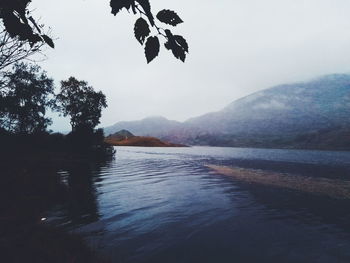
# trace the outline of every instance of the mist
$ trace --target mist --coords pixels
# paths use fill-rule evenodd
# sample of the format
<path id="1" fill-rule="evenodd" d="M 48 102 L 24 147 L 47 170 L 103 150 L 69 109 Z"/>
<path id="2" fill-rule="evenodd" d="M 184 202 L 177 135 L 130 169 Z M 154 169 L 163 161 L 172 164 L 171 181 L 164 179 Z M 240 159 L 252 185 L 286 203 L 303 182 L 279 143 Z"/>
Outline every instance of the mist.
<path id="1" fill-rule="evenodd" d="M 152 0 L 154 12 L 164 8 L 176 10 L 185 23 L 173 29 L 175 33 L 185 36 L 190 46 L 190 53 L 185 64 L 177 60 L 163 48 L 158 58 L 150 64 L 146 64 L 143 49 L 133 36 L 133 25 L 136 18 L 125 10 L 116 17 L 110 14 L 109 2 L 96 0 L 54 1 L 35 0 L 31 5 L 36 17 L 41 17 L 41 23 L 52 27 L 52 36 L 56 38 L 54 50 L 46 49 L 47 59 L 39 64 L 56 80 L 58 87 L 60 80 L 73 76 L 87 81 L 97 90 L 101 90 L 106 94 L 109 106 L 103 113 L 100 126 L 104 127 L 120 121 L 141 119 L 149 116 L 160 115 L 170 119 L 182 121 L 208 112 L 220 110 L 232 101 L 262 89 L 283 83 L 303 81 L 326 74 L 350 72 L 350 20 L 348 16 L 350 2 L 343 0 L 255 0 L 187 1 L 183 0 L 173 1 Z M 54 116 L 54 124 L 50 129 L 61 131 L 70 129 L 68 120 Z"/>

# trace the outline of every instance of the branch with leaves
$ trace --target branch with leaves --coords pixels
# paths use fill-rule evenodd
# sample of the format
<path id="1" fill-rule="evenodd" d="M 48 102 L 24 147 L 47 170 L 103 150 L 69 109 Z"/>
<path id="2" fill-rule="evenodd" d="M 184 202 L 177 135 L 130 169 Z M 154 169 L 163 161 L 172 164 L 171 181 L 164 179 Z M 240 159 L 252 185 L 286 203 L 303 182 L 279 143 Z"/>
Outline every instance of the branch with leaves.
<path id="1" fill-rule="evenodd" d="M 30 44 L 26 41 L 21 41 L 17 38 L 11 38 L 9 34 L 5 29 L 0 32 L 0 72 L 4 71 L 8 67 L 20 61 L 25 59 L 30 60 L 29 58 L 33 55 L 38 53 L 45 44 L 42 42 L 38 42 L 34 44 Z"/>
<path id="2" fill-rule="evenodd" d="M 31 12 L 28 10 L 28 6 L 31 0 L 0 0 L 0 17 L 6 30 L 11 38 L 17 39 L 21 41 L 26 41 L 32 46 L 40 42 L 48 44 L 50 47 L 54 48 L 54 43 L 52 39 L 47 35 L 42 32 L 42 26 L 39 26 L 35 19 L 31 16 Z"/>
<path id="3" fill-rule="evenodd" d="M 115 16 L 123 9 L 130 10 L 136 15 L 140 16 L 137 20 L 134 27 L 134 33 L 136 38 L 144 48 L 147 61 L 149 63 L 159 55 L 160 49 L 160 38 L 164 38 L 164 45 L 167 50 L 172 51 L 173 55 L 178 59 L 185 62 L 189 49 L 187 42 L 184 37 L 172 33 L 171 29 L 162 27 L 157 24 L 157 22 L 174 27 L 184 22 L 176 12 L 166 9 L 162 10 L 154 17 L 149 0 L 110 0 L 111 11 Z M 38 25 L 37 21 L 31 16 L 31 12 L 27 9 L 31 0 L 0 0 L 0 18 L 6 31 L 11 38 L 26 42 L 32 47 L 39 43 L 46 44 L 54 49 L 54 41 L 46 34 L 42 33 L 42 26 Z M 152 34 L 151 29 L 153 29 L 154 34 Z"/>
<path id="4" fill-rule="evenodd" d="M 185 63 L 187 53 L 189 52 L 189 47 L 184 37 L 179 35 L 174 35 L 170 29 L 166 29 L 157 25 L 157 21 L 174 27 L 184 22 L 183 21 L 176 12 L 165 9 L 158 12 L 155 19 L 151 10 L 151 6 L 149 0 L 111 0 L 110 5 L 112 9 L 112 14 L 116 15 L 124 8 L 129 11 L 130 9 L 136 15 L 140 15 L 140 17 L 136 20 L 134 28 L 134 33 L 137 40 L 144 46 L 147 62 L 149 63 L 157 57 L 160 51 L 160 37 L 164 39 L 164 45 L 166 49 L 172 51 L 173 55 Z M 153 28 L 156 33 L 151 36 L 151 28 Z"/>

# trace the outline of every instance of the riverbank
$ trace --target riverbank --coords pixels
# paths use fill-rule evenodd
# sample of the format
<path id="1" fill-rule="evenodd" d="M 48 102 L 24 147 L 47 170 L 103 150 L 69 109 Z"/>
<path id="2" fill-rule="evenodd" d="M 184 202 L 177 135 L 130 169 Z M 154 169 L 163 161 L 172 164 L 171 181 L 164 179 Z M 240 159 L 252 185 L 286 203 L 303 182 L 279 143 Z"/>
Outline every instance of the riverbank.
<path id="1" fill-rule="evenodd" d="M 116 146 L 128 146 L 149 147 L 188 147 L 188 146 L 181 144 L 176 144 L 168 142 L 161 141 L 160 139 L 153 137 L 134 136 L 134 137 L 123 139 L 121 140 L 115 139 L 112 137 L 106 137 L 105 142 L 111 145 Z"/>

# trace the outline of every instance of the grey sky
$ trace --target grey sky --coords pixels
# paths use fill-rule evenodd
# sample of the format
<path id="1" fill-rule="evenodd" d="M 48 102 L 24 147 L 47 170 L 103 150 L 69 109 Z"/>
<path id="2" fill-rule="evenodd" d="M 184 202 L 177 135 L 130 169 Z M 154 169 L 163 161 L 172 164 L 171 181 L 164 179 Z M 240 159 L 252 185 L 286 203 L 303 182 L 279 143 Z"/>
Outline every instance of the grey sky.
<path id="1" fill-rule="evenodd" d="M 182 120 L 209 112 L 219 110 L 235 99 L 251 93 L 277 84 L 304 80 L 325 74 L 350 72 L 350 1 L 346 0 L 196 0 L 151 0 L 154 12 L 164 8 L 176 10 L 185 22 L 173 31 L 185 36 L 190 45 L 190 54 L 185 64 L 173 58 L 171 54 L 162 48 L 160 57 L 147 66 L 142 48 L 133 35 L 133 24 L 136 18 L 125 11 L 115 17 L 110 14 L 109 0 L 62 0 L 58 1 L 40 0 L 33 0 L 31 7 L 35 9 L 35 17 L 41 17 L 41 22 L 52 27 L 53 35 L 59 38 L 56 42 L 56 49 L 47 51 L 48 60 L 41 64 L 57 82 L 72 75 L 87 81 L 98 90 L 102 90 L 107 96 L 109 107 L 103 113 L 101 126 L 106 126 L 122 120 L 133 120 L 155 115 L 161 115 L 171 119 Z M 54 129 L 69 130 L 68 121 L 55 119 Z"/>

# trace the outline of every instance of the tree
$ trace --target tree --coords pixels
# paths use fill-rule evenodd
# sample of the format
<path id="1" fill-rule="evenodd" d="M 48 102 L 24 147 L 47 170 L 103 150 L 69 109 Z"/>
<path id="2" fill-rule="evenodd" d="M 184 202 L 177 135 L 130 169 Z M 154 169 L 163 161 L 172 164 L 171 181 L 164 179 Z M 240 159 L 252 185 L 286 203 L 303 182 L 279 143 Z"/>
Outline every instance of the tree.
<path id="1" fill-rule="evenodd" d="M 45 131 L 47 126 L 51 124 L 51 119 L 46 117 L 45 116 L 47 109 L 55 107 L 55 105 L 53 80 L 47 76 L 46 72 L 41 70 L 40 66 L 21 63 L 14 64 L 13 71 L 5 73 L 6 85 L 0 91 L 0 125 L 2 128 L 14 133 L 21 133 L 28 134 Z"/>
<path id="2" fill-rule="evenodd" d="M 106 99 L 105 95 L 101 92 L 95 92 L 93 88 L 85 81 L 80 81 L 73 77 L 71 77 L 65 81 L 61 81 L 61 91 L 57 96 L 57 100 L 59 104 L 59 107 L 64 116 L 70 116 L 70 121 L 72 128 L 73 132 L 80 130 L 93 130 L 100 122 L 100 120 L 102 109 L 107 107 Z"/>
<path id="3" fill-rule="evenodd" d="M 176 12 L 165 9 L 157 13 L 156 18 L 153 14 L 149 0 L 110 0 L 111 13 L 116 16 L 122 9 L 131 10 L 134 15 L 139 15 L 134 27 L 135 38 L 144 46 L 146 58 L 148 63 L 158 56 L 160 48 L 160 42 L 159 37 L 163 37 L 165 48 L 171 51 L 176 58 L 184 62 L 189 51 L 188 45 L 184 37 L 173 34 L 171 30 L 157 25 L 157 21 L 170 26 L 176 26 L 183 22 Z M 27 41 L 31 44 L 35 44 L 41 42 L 45 43 L 54 48 L 54 43 L 51 38 L 46 35 L 41 33 L 41 30 L 36 21 L 28 11 L 28 6 L 31 0 L 0 0 L 0 19 L 1 17 L 5 28 L 12 38 L 17 37 L 21 40 Z M 152 28 L 154 32 L 152 36 L 151 32 Z"/>

